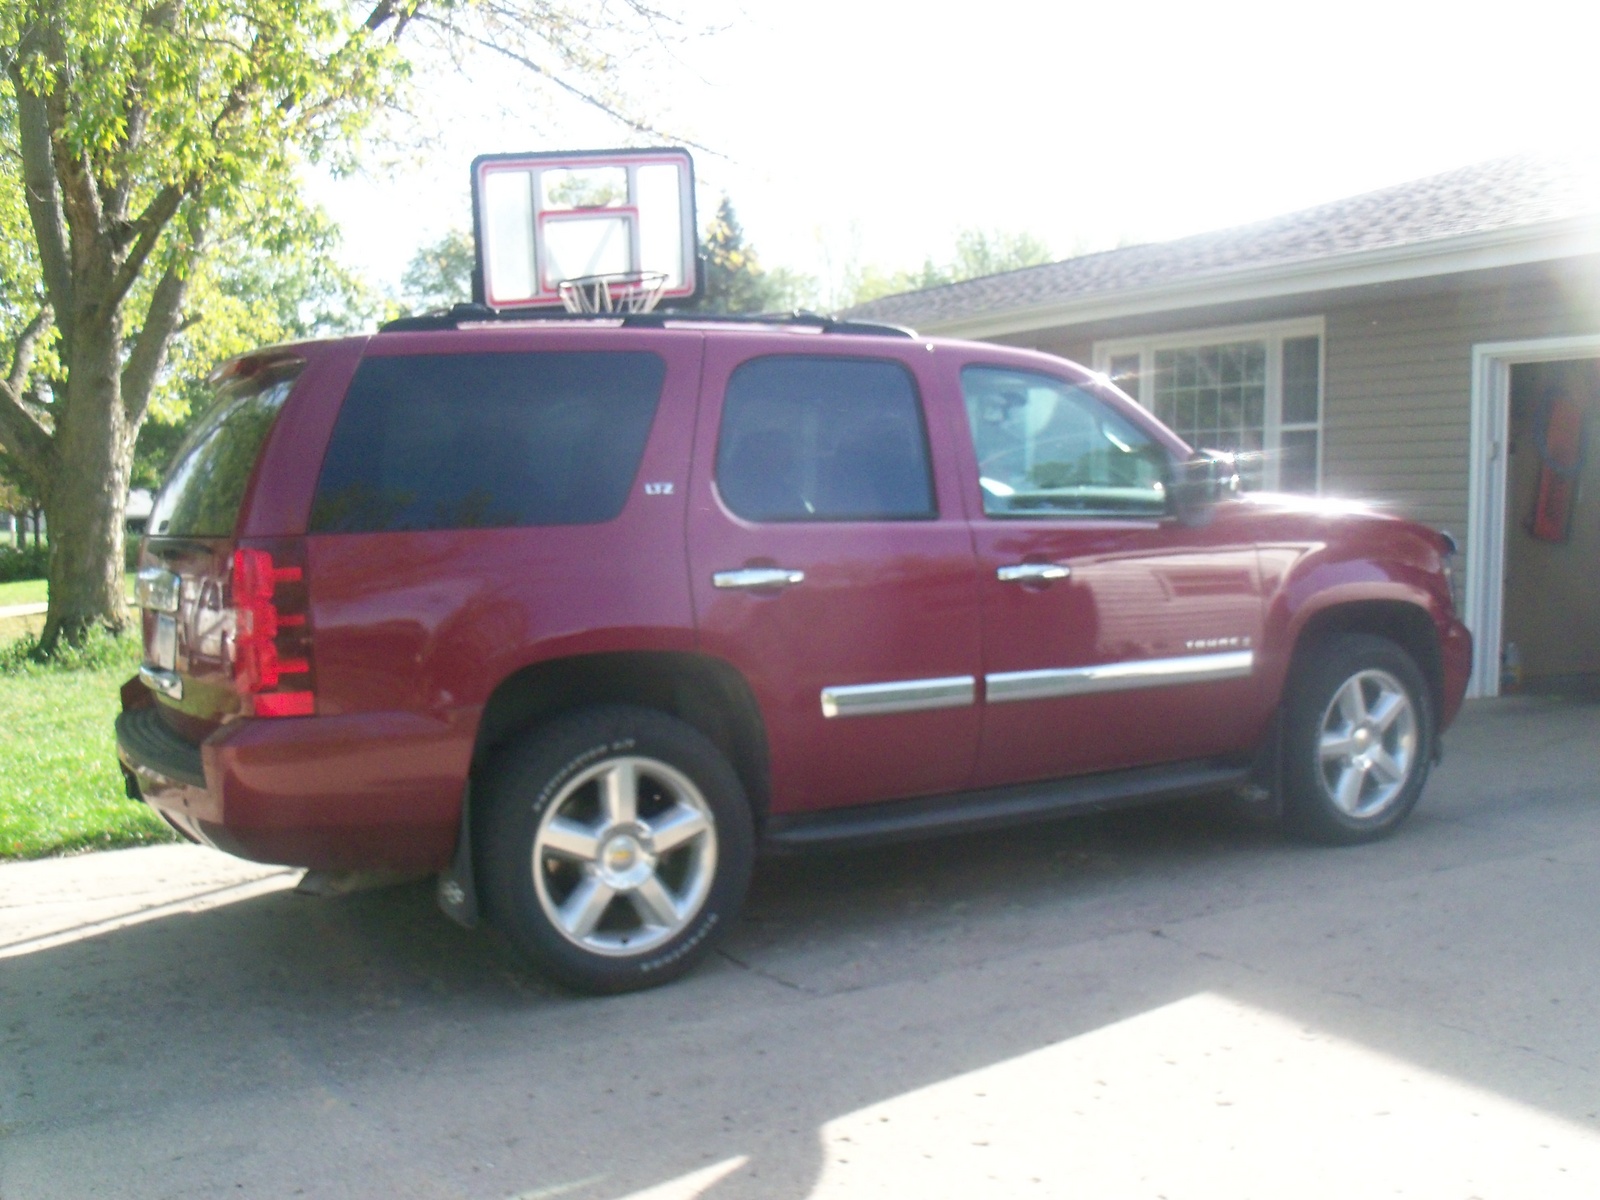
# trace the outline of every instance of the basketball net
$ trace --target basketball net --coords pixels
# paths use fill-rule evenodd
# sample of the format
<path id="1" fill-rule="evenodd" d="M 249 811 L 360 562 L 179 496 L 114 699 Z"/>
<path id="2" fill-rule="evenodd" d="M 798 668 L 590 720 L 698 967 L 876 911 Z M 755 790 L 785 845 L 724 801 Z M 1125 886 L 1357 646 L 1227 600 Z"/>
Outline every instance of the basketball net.
<path id="1" fill-rule="evenodd" d="M 650 312 L 660 298 L 667 280 L 666 272 L 643 271 L 593 275 L 561 281 L 558 285 L 558 293 L 568 312 L 595 314 L 626 314 Z"/>

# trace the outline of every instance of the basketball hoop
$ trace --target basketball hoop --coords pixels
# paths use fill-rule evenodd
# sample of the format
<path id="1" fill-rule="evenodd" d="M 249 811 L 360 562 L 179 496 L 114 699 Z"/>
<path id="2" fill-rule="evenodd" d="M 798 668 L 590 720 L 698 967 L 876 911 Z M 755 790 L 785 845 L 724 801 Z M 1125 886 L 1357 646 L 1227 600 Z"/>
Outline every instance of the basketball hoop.
<path id="1" fill-rule="evenodd" d="M 561 281 L 558 285 L 558 293 L 567 310 L 572 313 L 603 314 L 621 313 L 626 314 L 650 312 L 660 298 L 668 277 L 666 272 L 642 271 L 591 275 Z"/>

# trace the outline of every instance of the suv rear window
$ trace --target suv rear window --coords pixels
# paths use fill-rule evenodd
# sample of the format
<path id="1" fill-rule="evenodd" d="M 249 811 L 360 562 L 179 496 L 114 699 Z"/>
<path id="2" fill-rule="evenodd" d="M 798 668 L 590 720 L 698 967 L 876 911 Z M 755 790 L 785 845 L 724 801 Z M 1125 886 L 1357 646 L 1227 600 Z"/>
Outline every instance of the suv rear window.
<path id="1" fill-rule="evenodd" d="M 615 518 L 623 508 L 639 466 L 662 389 L 666 366 L 658 356 L 643 352 L 493 353 L 372 358 L 361 364 L 343 404 L 322 469 L 310 522 L 312 532 L 359 532 L 599 523 Z"/>
<path id="2" fill-rule="evenodd" d="M 147 525 L 152 536 L 197 537 L 227 537 L 233 534 L 241 505 L 259 453 L 304 363 L 296 360 L 275 364 L 258 373 L 223 383 L 209 412 L 179 448 Z"/>

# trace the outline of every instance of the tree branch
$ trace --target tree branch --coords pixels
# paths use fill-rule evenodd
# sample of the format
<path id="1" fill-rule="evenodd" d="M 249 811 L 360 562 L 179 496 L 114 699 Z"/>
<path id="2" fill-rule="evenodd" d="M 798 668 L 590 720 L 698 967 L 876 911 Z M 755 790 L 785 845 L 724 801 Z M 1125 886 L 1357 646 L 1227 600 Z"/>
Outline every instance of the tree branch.
<path id="1" fill-rule="evenodd" d="M 179 324 L 188 286 L 187 268 L 198 252 L 202 238 L 198 229 L 192 232 L 193 246 L 187 260 L 176 257 L 167 267 L 153 291 L 151 301 L 135 343 L 121 374 L 121 395 L 128 429 L 135 432 L 144 419 L 155 384 Z"/>
<path id="2" fill-rule="evenodd" d="M 128 228 L 137 231 L 137 239 L 112 280 L 111 295 L 113 303 L 120 302 L 137 279 L 145 264 L 192 185 L 167 184 L 155 195 Z"/>
<path id="3" fill-rule="evenodd" d="M 134 172 L 125 165 L 139 147 L 148 123 L 149 113 L 130 92 L 127 114 L 127 132 L 122 140 L 118 156 L 124 164 L 119 177 L 110 189 L 107 204 L 107 215 L 114 228 L 125 225 L 127 212 L 136 180 Z"/>
<path id="4" fill-rule="evenodd" d="M 55 448 L 50 433 L 34 414 L 23 404 L 22 398 L 39 340 L 50 327 L 53 311 L 46 305 L 25 327 L 14 343 L 10 368 L 6 379 L 0 382 L 0 441 L 38 494 L 42 494 L 48 483 Z"/>
<path id="5" fill-rule="evenodd" d="M 126 230 L 127 214 L 136 181 L 136 172 L 130 168 L 129 161 L 142 143 L 150 115 L 146 102 L 146 91 L 151 81 L 153 57 L 150 44 L 146 44 L 136 63 L 125 97 L 125 130 L 112 161 L 121 168 L 113 182 L 105 189 L 107 218 L 114 231 Z M 145 9 L 139 21 L 144 30 L 171 34 L 180 4 L 163 1 Z M 132 235 L 124 232 L 124 239 Z"/>
<path id="6" fill-rule="evenodd" d="M 111 292 L 115 303 L 126 296 L 183 200 L 199 191 L 205 174 L 202 170 L 180 183 L 169 183 L 156 193 L 137 218 L 127 224 L 124 239 L 131 233 L 137 235 L 133 246 L 113 278 Z M 222 126 L 244 109 L 247 101 L 259 89 L 259 78 L 252 73 L 237 81 L 232 87 L 210 124 L 211 137 L 215 143 Z"/>
<path id="7" fill-rule="evenodd" d="M 19 144 L 22 161 L 26 204 L 40 254 L 42 274 L 50 304 L 56 312 L 72 313 L 74 300 L 68 237 L 62 199 L 54 169 L 48 113 L 44 100 L 25 87 L 19 70 L 13 64 L 9 72 L 17 105 Z"/>
<path id="8" fill-rule="evenodd" d="M 391 20 L 396 22 L 394 29 L 388 34 L 391 42 L 399 38 L 410 21 L 417 16 L 418 11 L 427 0 L 414 0 L 410 3 L 397 3 L 393 0 L 379 0 L 363 23 L 362 28 L 368 32 L 376 32 Z"/>
<path id="9" fill-rule="evenodd" d="M 627 114 L 599 97 L 577 86 L 536 61 L 509 47 L 438 21 L 424 13 L 415 13 L 414 20 L 434 24 L 482 49 L 490 50 L 505 57 L 544 78 L 559 88 L 636 132 L 654 137 L 668 136 L 655 127 Z M 680 144 L 721 158 L 725 156 L 710 147 L 685 138 L 673 137 Z"/>

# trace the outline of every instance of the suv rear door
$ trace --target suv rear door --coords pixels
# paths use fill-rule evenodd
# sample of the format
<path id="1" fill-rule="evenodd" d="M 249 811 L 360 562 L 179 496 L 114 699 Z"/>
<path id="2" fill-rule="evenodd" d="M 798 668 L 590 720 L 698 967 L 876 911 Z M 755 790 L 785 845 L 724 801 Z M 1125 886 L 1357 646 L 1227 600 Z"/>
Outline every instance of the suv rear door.
<path id="1" fill-rule="evenodd" d="M 971 544 L 952 471 L 950 429 L 923 413 L 931 382 L 921 345 L 859 336 L 710 337 L 692 477 L 689 547 L 697 627 L 702 650 L 731 662 L 750 683 L 768 729 L 774 812 L 822 808 L 958 790 L 970 779 L 977 742 L 978 598 Z"/>

